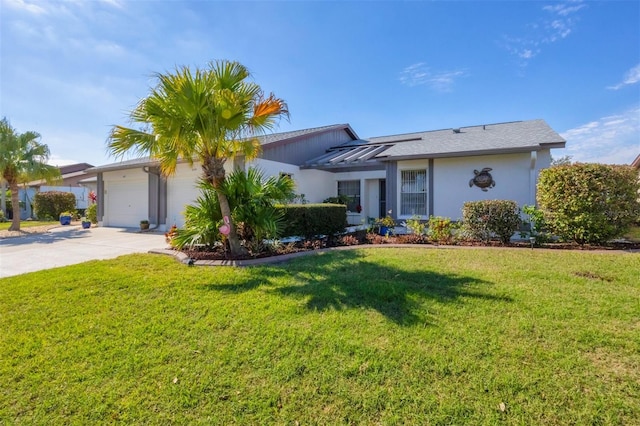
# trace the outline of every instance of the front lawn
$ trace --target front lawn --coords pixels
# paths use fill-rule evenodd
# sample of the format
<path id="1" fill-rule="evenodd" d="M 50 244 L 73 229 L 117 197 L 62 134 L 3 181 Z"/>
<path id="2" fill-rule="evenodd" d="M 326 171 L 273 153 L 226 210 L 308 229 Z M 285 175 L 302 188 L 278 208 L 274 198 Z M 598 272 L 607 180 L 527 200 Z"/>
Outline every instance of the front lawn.
<path id="1" fill-rule="evenodd" d="M 41 221 L 34 220 L 30 221 L 21 221 L 20 224 L 21 229 L 40 226 L 53 225 L 59 224 L 59 222 L 53 221 Z M 4 222 L 0 222 L 0 231 L 8 230 L 11 225 L 11 220 Z"/>
<path id="2" fill-rule="evenodd" d="M 640 254 L 500 249 L 425 249 L 369 248 L 320 254 L 277 265 L 242 269 L 188 267 L 161 255 L 135 255 L 0 279 L 0 296 L 0 423 L 53 424 L 140 423 L 165 424 L 540 424 L 639 424 L 640 416 Z"/>

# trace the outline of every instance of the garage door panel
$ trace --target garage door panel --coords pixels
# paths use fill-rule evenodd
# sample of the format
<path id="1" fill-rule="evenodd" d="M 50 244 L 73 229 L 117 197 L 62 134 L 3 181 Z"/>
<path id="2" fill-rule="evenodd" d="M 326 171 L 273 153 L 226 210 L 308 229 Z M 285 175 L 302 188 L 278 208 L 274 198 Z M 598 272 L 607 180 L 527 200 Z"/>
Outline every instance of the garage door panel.
<path id="1" fill-rule="evenodd" d="M 140 220 L 148 219 L 148 185 L 147 180 L 132 180 L 125 182 L 106 182 L 105 186 L 107 191 L 106 196 L 105 222 L 107 226 L 138 227 Z"/>

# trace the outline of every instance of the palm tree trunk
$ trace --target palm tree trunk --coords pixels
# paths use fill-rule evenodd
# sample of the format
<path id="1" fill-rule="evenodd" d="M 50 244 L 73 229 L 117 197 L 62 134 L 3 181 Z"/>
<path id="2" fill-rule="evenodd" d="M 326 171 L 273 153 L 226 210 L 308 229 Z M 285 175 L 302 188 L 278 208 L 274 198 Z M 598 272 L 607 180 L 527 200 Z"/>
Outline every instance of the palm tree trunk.
<path id="1" fill-rule="evenodd" d="M 226 216 L 229 218 L 230 231 L 228 236 L 231 253 L 234 256 L 240 256 L 245 255 L 249 252 L 245 247 L 241 245 L 236 229 L 234 222 L 232 218 L 230 206 L 227 198 L 225 194 L 220 191 L 216 190 L 220 206 L 221 212 L 223 217 Z"/>
<path id="2" fill-rule="evenodd" d="M 248 254 L 248 250 L 241 245 L 233 219 L 229 202 L 225 194 L 223 194 L 220 188 L 225 179 L 224 163 L 226 159 L 222 158 L 211 157 L 204 162 L 202 167 L 206 179 L 211 183 L 217 194 L 222 216 L 227 216 L 229 220 L 230 231 L 228 237 L 231 252 L 232 256 L 242 256 Z"/>
<path id="3" fill-rule="evenodd" d="M 20 215 L 19 196 L 18 191 L 19 193 L 19 188 L 17 184 L 10 182 L 9 185 L 11 192 L 12 211 L 13 217 L 11 226 L 9 227 L 9 231 L 20 231 Z"/>

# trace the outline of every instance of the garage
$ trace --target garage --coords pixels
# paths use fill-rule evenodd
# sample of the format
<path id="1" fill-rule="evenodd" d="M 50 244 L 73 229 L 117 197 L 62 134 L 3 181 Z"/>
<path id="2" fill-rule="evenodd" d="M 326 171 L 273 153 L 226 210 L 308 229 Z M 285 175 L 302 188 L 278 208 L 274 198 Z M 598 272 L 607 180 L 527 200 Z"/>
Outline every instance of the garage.
<path id="1" fill-rule="evenodd" d="M 117 180 L 105 181 L 105 214 L 104 221 L 106 226 L 127 227 L 138 227 L 141 220 L 148 219 L 148 180 L 144 174 L 142 179 L 130 179 L 118 181 Z"/>

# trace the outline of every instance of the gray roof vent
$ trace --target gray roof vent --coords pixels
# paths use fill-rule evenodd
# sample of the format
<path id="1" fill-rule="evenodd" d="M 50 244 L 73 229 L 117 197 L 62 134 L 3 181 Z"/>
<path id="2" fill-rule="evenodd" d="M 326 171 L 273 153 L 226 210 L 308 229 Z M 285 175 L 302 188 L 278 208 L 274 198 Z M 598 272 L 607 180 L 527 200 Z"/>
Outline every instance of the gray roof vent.
<path id="1" fill-rule="evenodd" d="M 461 132 L 460 128 L 454 128 L 452 129 L 454 133 L 461 133 Z"/>

